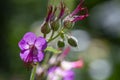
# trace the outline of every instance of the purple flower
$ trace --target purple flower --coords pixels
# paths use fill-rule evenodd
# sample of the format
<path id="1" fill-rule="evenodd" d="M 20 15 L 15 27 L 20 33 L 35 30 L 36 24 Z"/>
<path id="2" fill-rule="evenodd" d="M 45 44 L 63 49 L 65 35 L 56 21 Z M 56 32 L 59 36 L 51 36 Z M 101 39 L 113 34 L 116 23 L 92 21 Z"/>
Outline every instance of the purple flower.
<path id="1" fill-rule="evenodd" d="M 66 70 L 66 72 L 65 70 L 63 74 L 64 76 L 63 80 L 74 80 L 75 76 L 75 73 L 71 70 Z"/>
<path id="2" fill-rule="evenodd" d="M 74 80 L 75 76 L 74 72 L 70 69 L 71 70 L 65 70 L 60 67 L 53 67 L 49 69 L 48 74 L 48 80 Z"/>
<path id="3" fill-rule="evenodd" d="M 69 15 L 65 17 L 67 18 L 64 19 L 64 21 L 77 22 L 77 21 L 85 19 L 87 16 L 88 18 L 88 13 L 87 9 L 82 7 L 82 5 L 84 1 L 85 0 L 81 0 L 81 1 L 74 11 Z M 85 14 L 77 15 L 80 11 L 81 13 L 81 11 L 85 11 Z"/>
<path id="4" fill-rule="evenodd" d="M 44 50 L 47 46 L 47 44 L 46 40 L 42 37 L 37 37 L 34 33 L 30 32 L 27 32 L 23 37 L 19 43 L 18 44 L 21 50 L 20 54 L 20 58 L 26 63 L 34 63 L 42 61 L 44 56 Z"/>

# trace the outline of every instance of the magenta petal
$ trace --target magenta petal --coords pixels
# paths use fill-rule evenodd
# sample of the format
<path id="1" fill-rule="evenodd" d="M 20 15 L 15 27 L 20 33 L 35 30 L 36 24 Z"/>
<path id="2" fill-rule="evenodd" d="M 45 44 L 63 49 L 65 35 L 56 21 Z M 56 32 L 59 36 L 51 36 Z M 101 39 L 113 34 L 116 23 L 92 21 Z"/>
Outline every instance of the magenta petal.
<path id="1" fill-rule="evenodd" d="M 84 0 L 81 0 L 81 1 L 72 13 L 71 16 L 72 14 L 72 16 L 77 14 L 82 8 L 82 3 L 83 5 Z"/>
<path id="2" fill-rule="evenodd" d="M 29 45 L 33 45 L 37 37 L 34 33 L 30 32 L 29 32 L 25 34 L 23 38 L 23 40 L 29 44 Z"/>
<path id="3" fill-rule="evenodd" d="M 27 59 L 29 55 L 30 50 L 27 50 L 22 53 L 20 53 L 20 58 L 25 62 L 27 62 Z"/>
<path id="4" fill-rule="evenodd" d="M 64 15 L 65 11 L 65 7 L 62 1 L 61 4 L 61 8 L 58 19 L 59 19 Z"/>
<path id="5" fill-rule="evenodd" d="M 24 50 L 29 49 L 29 45 L 22 39 L 18 44 L 21 50 Z"/>
<path id="6" fill-rule="evenodd" d="M 34 56 L 33 61 L 35 62 L 39 62 L 43 60 L 44 54 L 43 52 L 39 51 L 38 50 L 38 54 Z"/>
<path id="7" fill-rule="evenodd" d="M 38 56 L 37 54 L 38 60 L 38 61 L 42 61 L 44 57 L 44 53 L 40 51 L 38 51 Z"/>
<path id="8" fill-rule="evenodd" d="M 46 20 L 47 23 L 51 18 L 52 13 L 53 9 L 53 7 L 51 6 L 49 6 L 48 14 Z"/>
<path id="9" fill-rule="evenodd" d="M 47 43 L 45 39 L 42 37 L 38 37 L 35 42 L 35 45 L 38 50 L 43 50 L 47 47 Z"/>
<path id="10" fill-rule="evenodd" d="M 66 70 L 66 72 L 65 70 L 63 74 L 64 78 L 63 80 L 74 80 L 75 76 L 75 73 L 71 70 Z"/>
<path id="11" fill-rule="evenodd" d="M 74 18 L 73 22 L 74 22 L 85 19 L 88 15 L 87 13 L 86 15 L 76 16 Z"/>

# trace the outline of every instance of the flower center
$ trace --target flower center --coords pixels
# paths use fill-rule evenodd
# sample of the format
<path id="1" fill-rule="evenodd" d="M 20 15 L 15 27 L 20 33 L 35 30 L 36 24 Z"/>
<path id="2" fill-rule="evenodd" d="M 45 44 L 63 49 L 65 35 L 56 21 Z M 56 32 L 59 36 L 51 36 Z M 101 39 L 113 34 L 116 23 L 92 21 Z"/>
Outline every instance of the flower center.
<path id="1" fill-rule="evenodd" d="M 33 55 L 37 55 L 38 52 L 36 47 L 34 45 L 30 45 L 31 52 Z"/>

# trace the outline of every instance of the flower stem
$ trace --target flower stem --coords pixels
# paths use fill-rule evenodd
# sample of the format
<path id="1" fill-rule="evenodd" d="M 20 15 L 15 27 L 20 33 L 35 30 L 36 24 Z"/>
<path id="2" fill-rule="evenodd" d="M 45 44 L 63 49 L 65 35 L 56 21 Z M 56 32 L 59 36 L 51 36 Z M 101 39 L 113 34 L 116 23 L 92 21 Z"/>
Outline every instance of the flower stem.
<path id="1" fill-rule="evenodd" d="M 62 33 L 60 31 L 56 36 L 48 40 L 48 44 L 50 42 L 56 38 Z"/>
<path id="2" fill-rule="evenodd" d="M 36 69 L 37 65 L 34 65 L 31 73 L 30 80 L 34 80 L 35 78 Z"/>
<path id="3" fill-rule="evenodd" d="M 46 34 L 44 34 L 44 38 L 46 38 Z"/>
<path id="4" fill-rule="evenodd" d="M 54 35 L 54 31 L 53 30 L 50 38 L 51 39 L 52 39 Z"/>
<path id="5" fill-rule="evenodd" d="M 59 36 L 64 29 L 64 26 L 58 33 L 55 37 L 53 37 L 54 33 L 54 31 L 51 36 L 51 37 L 48 41 L 48 43 L 57 38 L 58 36 L 59 38 Z"/>
<path id="6" fill-rule="evenodd" d="M 44 64 L 48 64 L 49 59 L 50 57 L 50 53 L 46 53 L 46 55 L 45 59 Z"/>

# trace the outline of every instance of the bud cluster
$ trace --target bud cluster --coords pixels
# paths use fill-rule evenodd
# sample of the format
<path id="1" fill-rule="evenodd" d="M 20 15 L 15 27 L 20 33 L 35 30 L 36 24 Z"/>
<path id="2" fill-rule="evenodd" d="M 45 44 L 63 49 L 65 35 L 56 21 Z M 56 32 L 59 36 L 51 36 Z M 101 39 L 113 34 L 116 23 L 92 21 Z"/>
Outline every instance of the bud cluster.
<path id="1" fill-rule="evenodd" d="M 59 48 L 63 48 L 66 44 L 66 41 L 70 46 L 77 47 L 77 39 L 76 39 L 72 36 L 68 35 L 67 32 L 73 28 L 75 22 L 77 22 L 77 21 L 85 19 L 88 15 L 88 12 L 86 8 L 82 7 L 83 3 L 83 0 L 81 0 L 81 1 L 75 9 L 74 11 L 69 14 L 68 15 L 68 11 L 63 2 L 62 0 L 59 6 L 55 6 L 51 5 L 48 7 L 48 10 L 47 15 L 42 25 L 41 26 L 41 31 L 46 39 L 46 35 L 50 33 L 51 35 L 48 40 L 48 43 L 52 41 L 58 37 L 62 38 L 59 41 L 58 39 L 57 45 Z M 84 11 L 86 13 L 82 14 L 77 14 Z M 57 35 L 54 34 L 57 33 Z M 59 12 L 58 14 L 56 13 Z"/>

